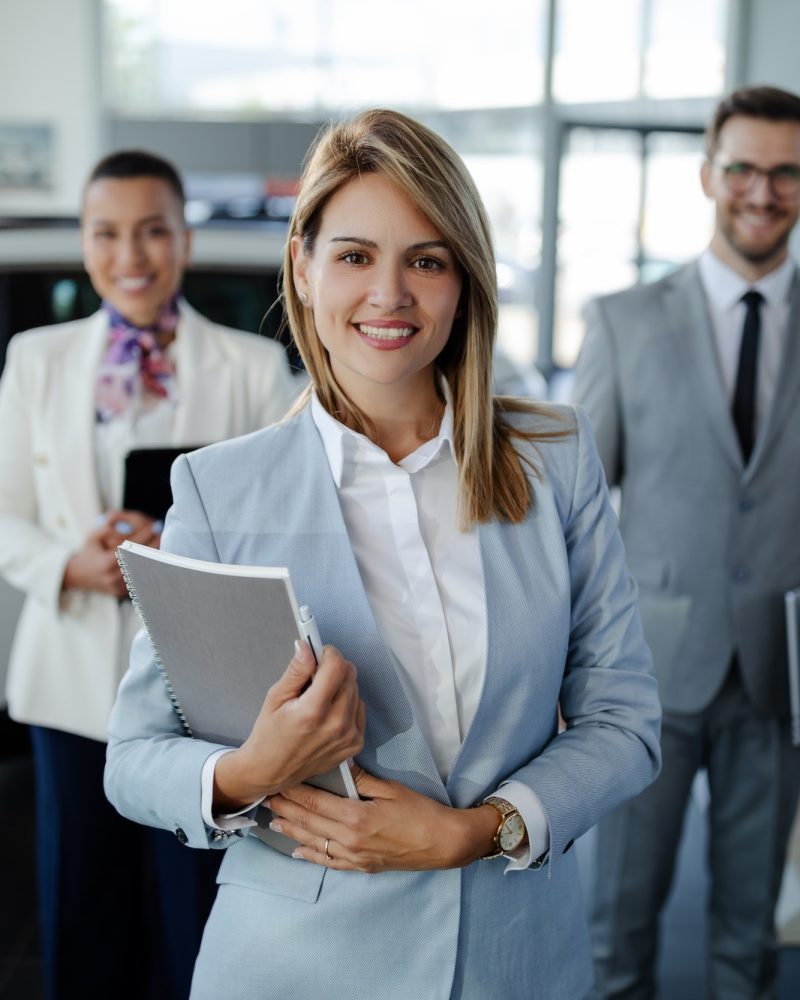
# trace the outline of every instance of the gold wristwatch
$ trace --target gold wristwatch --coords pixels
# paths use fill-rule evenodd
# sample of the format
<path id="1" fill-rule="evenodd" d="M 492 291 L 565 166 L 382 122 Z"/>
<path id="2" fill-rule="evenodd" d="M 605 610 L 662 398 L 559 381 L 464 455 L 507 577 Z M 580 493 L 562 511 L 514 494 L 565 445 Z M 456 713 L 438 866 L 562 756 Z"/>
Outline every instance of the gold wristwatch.
<path id="1" fill-rule="evenodd" d="M 504 855 L 510 855 L 522 845 L 526 838 L 527 832 L 524 821 L 514 805 L 501 797 L 495 796 L 489 796 L 480 803 L 493 806 L 499 814 L 500 820 L 491 851 L 482 856 L 482 859 L 491 859 Z"/>

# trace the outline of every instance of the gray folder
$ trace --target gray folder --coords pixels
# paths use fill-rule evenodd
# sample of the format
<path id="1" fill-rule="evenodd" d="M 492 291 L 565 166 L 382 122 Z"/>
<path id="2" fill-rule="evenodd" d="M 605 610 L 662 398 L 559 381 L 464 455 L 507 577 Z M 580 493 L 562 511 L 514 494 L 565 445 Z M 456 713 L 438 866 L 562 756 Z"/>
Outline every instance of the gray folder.
<path id="1" fill-rule="evenodd" d="M 187 558 L 126 541 L 116 551 L 129 593 L 153 648 L 154 656 L 186 735 L 233 747 L 241 744 L 248 737 L 270 686 L 280 678 L 294 653 L 294 642 L 303 635 L 299 625 L 299 609 L 287 568 L 231 565 Z M 358 797 L 347 761 L 330 771 L 307 779 L 308 783 L 343 796 Z M 260 807 L 252 833 L 288 855 L 297 844 L 268 829 L 269 813 Z"/>

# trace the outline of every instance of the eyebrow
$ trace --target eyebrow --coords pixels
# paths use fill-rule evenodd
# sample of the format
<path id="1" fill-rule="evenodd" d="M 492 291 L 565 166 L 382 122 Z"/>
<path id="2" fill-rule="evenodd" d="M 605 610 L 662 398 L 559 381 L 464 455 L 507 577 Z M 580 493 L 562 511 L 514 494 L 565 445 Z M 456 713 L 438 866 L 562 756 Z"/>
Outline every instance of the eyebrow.
<path id="1" fill-rule="evenodd" d="M 336 243 L 341 242 L 359 245 L 367 248 L 374 249 L 378 249 L 378 244 L 374 241 L 362 237 L 350 236 L 337 236 L 331 238 L 330 243 Z M 430 240 L 411 245 L 408 249 L 418 251 L 433 249 L 440 249 L 451 252 L 448 244 L 441 240 Z"/>
<path id="2" fill-rule="evenodd" d="M 800 169 L 800 163 L 789 161 L 779 163 L 770 168 L 759 168 L 758 165 L 749 160 L 733 158 L 724 163 L 720 164 L 723 168 L 731 166 L 742 166 L 757 169 L 761 169 L 766 172 L 770 172 L 775 170 L 788 169 L 796 170 Z"/>
<path id="3" fill-rule="evenodd" d="M 156 222 L 163 222 L 166 218 L 166 214 L 160 213 L 145 217 L 136 221 L 135 226 L 144 225 Z M 94 226 L 103 225 L 114 225 L 118 224 L 118 220 L 101 218 L 95 219 L 89 218 L 89 223 Z"/>

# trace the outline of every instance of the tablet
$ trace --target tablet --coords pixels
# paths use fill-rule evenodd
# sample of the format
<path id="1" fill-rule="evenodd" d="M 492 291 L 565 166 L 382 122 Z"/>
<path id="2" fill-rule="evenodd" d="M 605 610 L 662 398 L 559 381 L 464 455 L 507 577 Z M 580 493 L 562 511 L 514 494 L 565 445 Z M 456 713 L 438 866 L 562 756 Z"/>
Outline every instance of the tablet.
<path id="1" fill-rule="evenodd" d="M 125 465 L 123 499 L 123 507 L 128 510 L 140 511 L 157 520 L 163 520 L 172 503 L 172 497 L 170 485 L 170 472 L 172 464 L 179 455 L 195 450 L 203 445 L 187 445 L 176 447 L 150 447 L 131 450 L 125 457 Z"/>

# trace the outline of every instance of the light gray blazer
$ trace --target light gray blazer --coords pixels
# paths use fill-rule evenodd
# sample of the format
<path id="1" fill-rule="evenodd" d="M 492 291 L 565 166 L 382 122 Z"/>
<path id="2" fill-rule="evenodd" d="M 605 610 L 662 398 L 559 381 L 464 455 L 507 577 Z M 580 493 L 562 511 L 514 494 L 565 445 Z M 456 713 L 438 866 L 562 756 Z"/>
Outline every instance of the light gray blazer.
<path id="1" fill-rule="evenodd" d="M 535 509 L 522 525 L 491 522 L 479 528 L 488 610 L 487 674 L 479 706 L 447 783 L 443 784 L 373 617 L 351 548 L 322 444 L 308 409 L 284 424 L 180 458 L 172 470 L 175 501 L 163 537 L 164 547 L 183 554 L 223 562 L 287 565 L 300 601 L 312 606 L 323 640 L 336 645 L 356 664 L 367 715 L 366 744 L 358 762 L 378 777 L 398 780 L 443 803 L 467 808 L 511 777 L 536 791 L 549 817 L 550 865 L 504 875 L 504 860 L 479 861 L 462 870 L 378 874 L 340 873 L 282 856 L 254 838 L 233 836 L 220 873 L 222 888 L 201 949 L 193 997 L 266 995 L 292 998 L 449 999 L 583 998 L 593 978 L 572 842 L 605 813 L 650 782 L 658 767 L 658 702 L 631 581 L 587 418 L 578 413 L 576 434 L 539 447 Z M 183 737 L 145 640 L 140 634 L 111 719 L 106 781 L 108 797 L 120 811 L 138 822 L 184 832 L 191 846 L 215 844 L 200 815 L 200 771 L 215 746 Z M 570 726 L 558 735 L 557 703 Z M 569 426 L 573 410 L 561 410 Z"/>
<path id="2" fill-rule="evenodd" d="M 674 712 L 696 712 L 710 703 L 736 651 L 747 690 L 758 710 L 771 714 L 788 713 L 787 661 L 783 604 L 783 591 L 800 585 L 800 280 L 794 275 L 784 359 L 773 407 L 760 427 L 750 463 L 744 467 L 719 369 L 706 302 L 695 262 L 662 280 L 595 300 L 587 309 L 587 334 L 576 370 L 575 397 L 591 418 L 609 483 L 622 486 L 620 524 L 630 568 L 639 585 L 641 613 L 647 641 L 652 649 L 663 707 Z"/>

